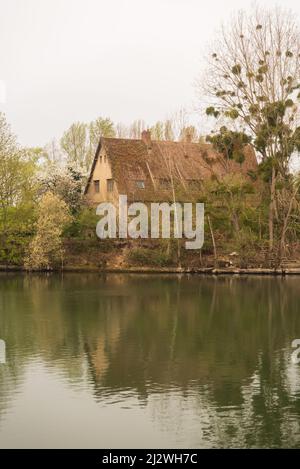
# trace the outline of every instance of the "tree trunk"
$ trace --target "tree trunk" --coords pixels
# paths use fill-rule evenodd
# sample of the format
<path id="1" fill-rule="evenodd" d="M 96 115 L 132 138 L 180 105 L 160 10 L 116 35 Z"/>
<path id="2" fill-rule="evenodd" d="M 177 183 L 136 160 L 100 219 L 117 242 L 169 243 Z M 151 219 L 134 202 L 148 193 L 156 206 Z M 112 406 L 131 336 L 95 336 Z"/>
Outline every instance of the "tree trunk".
<path id="1" fill-rule="evenodd" d="M 269 215 L 269 248 L 270 254 L 273 250 L 274 246 L 274 212 L 275 192 L 276 176 L 274 167 L 272 167 L 272 174 L 270 190 L 270 194 Z"/>
<path id="2" fill-rule="evenodd" d="M 214 254 L 214 266 L 216 269 L 217 265 L 217 253 L 215 240 L 212 225 L 209 214 L 208 216 L 207 214 L 207 218 L 210 231 L 213 246 Z"/>
<path id="3" fill-rule="evenodd" d="M 178 238 L 177 243 L 177 254 L 178 266 L 181 267 L 181 250 L 180 241 Z"/>
<path id="4" fill-rule="evenodd" d="M 240 230 L 238 217 L 236 212 L 234 211 L 232 215 L 232 221 L 236 236 L 237 235 L 239 235 Z"/>
<path id="5" fill-rule="evenodd" d="M 288 224 L 292 209 L 295 198 L 298 191 L 298 188 L 296 188 L 291 198 L 289 203 L 288 210 L 284 218 L 284 220 L 281 234 L 280 245 L 280 262 L 282 259 L 283 255 L 285 251 L 285 238 L 288 227 Z"/>
<path id="6" fill-rule="evenodd" d="M 202 249 L 200 249 L 199 252 L 199 258 L 200 266 L 202 266 Z"/>

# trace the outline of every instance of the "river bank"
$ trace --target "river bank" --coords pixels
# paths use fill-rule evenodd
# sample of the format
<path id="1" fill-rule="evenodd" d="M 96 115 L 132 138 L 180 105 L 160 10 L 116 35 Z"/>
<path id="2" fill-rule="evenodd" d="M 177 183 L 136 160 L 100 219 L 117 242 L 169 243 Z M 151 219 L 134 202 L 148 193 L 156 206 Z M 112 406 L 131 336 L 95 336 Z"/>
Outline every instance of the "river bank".
<path id="1" fill-rule="evenodd" d="M 243 250 L 228 249 L 224 246 L 220 246 L 218 258 L 215 259 L 211 247 L 203 248 L 201 252 L 181 248 L 179 252 L 176 243 L 168 243 L 161 240 L 123 240 L 73 239 L 64 239 L 64 255 L 63 262 L 50 267 L 34 270 L 42 272 L 75 272 L 98 273 L 102 272 L 109 273 L 143 273 L 160 274 L 164 273 L 173 274 L 236 275 L 300 275 L 300 246 L 293 246 L 293 257 L 285 259 L 280 263 L 275 257 L 271 259 L 267 251 L 257 249 L 255 252 L 247 253 Z M 0 272 L 26 271 L 22 257 L 17 262 L 6 262 L 0 258 Z"/>
<path id="2" fill-rule="evenodd" d="M 61 268 L 42 269 L 30 271 L 26 270 L 23 266 L 10 266 L 0 265 L 0 272 L 24 272 L 28 273 L 45 272 L 85 273 L 118 273 L 147 274 L 182 274 L 205 275 L 212 275 L 216 276 L 221 275 L 266 275 L 275 276 L 296 275 L 300 275 L 300 268 L 292 268 L 288 269 L 284 268 L 215 268 L 192 268 L 170 267 L 165 267 L 156 268 L 150 267 L 106 268 L 98 268 L 95 266 L 68 266 Z"/>

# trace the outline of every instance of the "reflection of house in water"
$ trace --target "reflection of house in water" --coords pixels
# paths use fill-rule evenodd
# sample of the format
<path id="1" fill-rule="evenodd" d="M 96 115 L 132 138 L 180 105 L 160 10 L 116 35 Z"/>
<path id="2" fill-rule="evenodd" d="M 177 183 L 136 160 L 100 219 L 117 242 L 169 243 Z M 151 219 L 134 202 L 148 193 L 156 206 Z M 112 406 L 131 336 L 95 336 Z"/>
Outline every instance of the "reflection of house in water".
<path id="1" fill-rule="evenodd" d="M 101 329 L 97 331 L 97 337 L 92 337 L 92 343 L 90 343 L 90 339 L 86 336 L 84 347 L 93 377 L 96 383 L 101 383 L 109 367 L 111 354 L 113 355 L 115 350 L 117 347 L 120 334 L 121 326 L 119 321 L 119 317 L 117 317 L 112 313 Z"/>
<path id="2" fill-rule="evenodd" d="M 290 338 L 299 337 L 300 326 L 299 303 L 300 287 L 298 278 L 281 279 L 267 278 L 209 278 L 192 276 L 94 275 L 29 276 L 0 281 L 0 294 L 3 305 L 0 316 L 0 331 L 4 331 L 10 359 L 5 367 L 0 367 L 0 416 L 2 420 L 8 409 L 12 408 L 10 400 L 17 394 L 29 362 L 38 358 L 59 381 L 71 388 L 84 383 L 87 399 L 106 404 L 110 399 L 121 400 L 120 408 L 129 401 L 139 406 L 147 405 L 147 412 L 152 413 L 161 426 L 177 425 L 186 410 L 198 432 L 204 429 L 212 435 L 211 441 L 257 446 L 268 443 L 278 446 L 280 442 L 299 446 L 300 398 L 299 367 L 290 364 Z M 186 421 L 182 428 L 189 428 Z"/>
<path id="3" fill-rule="evenodd" d="M 227 370 L 233 383 L 231 387 L 231 398 L 237 402 L 241 400 L 239 381 L 246 378 L 254 372 L 258 349 L 254 346 L 246 349 L 234 367 L 230 366 L 234 346 L 243 350 L 243 337 L 237 340 L 235 330 L 228 324 L 228 314 L 234 315 L 239 328 L 245 317 L 240 316 L 238 303 L 236 311 L 232 311 L 232 302 L 224 300 L 223 295 L 228 288 L 228 283 L 217 285 L 204 281 L 200 284 L 195 280 L 167 278 L 162 282 L 160 278 L 153 279 L 127 278 L 127 284 L 117 286 L 112 302 L 102 298 L 102 312 L 105 316 L 101 329 L 91 333 L 85 340 L 91 370 L 94 376 L 97 392 L 101 395 L 101 387 L 135 389 L 144 396 L 149 382 L 164 386 L 171 382 L 183 390 L 188 390 L 191 382 L 206 383 L 215 378 L 215 398 L 220 399 L 222 394 L 222 379 L 219 374 L 220 366 Z M 196 287 L 195 293 L 190 295 L 190 287 Z M 107 283 L 108 289 L 113 288 L 113 281 Z M 194 294 L 202 300 L 197 304 Z M 253 323 L 253 334 L 256 333 Z"/>

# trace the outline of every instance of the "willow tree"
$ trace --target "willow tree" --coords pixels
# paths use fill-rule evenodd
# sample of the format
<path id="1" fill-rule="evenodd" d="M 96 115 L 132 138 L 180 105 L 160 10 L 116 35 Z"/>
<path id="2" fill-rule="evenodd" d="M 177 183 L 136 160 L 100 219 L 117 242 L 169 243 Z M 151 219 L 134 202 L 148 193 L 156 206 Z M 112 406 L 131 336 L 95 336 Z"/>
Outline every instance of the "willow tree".
<path id="1" fill-rule="evenodd" d="M 299 105 L 300 93 L 300 35 L 298 26 L 292 14 L 278 9 L 269 11 L 258 9 L 249 15 L 244 12 L 237 13 L 228 27 L 223 27 L 220 34 L 209 55 L 207 72 L 203 81 L 205 92 L 209 98 L 209 105 L 206 110 L 206 114 L 222 122 L 224 132 L 224 122 L 235 131 L 245 133 L 247 143 L 250 139 L 260 156 L 261 170 L 268 185 L 268 227 L 270 252 L 274 247 L 274 219 L 278 217 L 277 202 L 278 190 L 291 192 L 291 178 L 289 172 L 290 159 L 294 152 L 300 149 Z M 286 212 L 282 218 L 286 219 Z"/>

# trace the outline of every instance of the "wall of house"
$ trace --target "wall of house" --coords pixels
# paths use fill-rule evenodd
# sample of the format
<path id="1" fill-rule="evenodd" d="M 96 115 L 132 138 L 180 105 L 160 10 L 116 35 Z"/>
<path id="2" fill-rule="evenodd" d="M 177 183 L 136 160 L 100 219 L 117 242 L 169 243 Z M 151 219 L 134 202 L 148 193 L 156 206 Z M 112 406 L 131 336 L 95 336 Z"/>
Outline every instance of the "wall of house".
<path id="1" fill-rule="evenodd" d="M 111 166 L 108 159 L 104 148 L 102 148 L 99 154 L 94 170 L 88 190 L 86 196 L 89 201 L 95 205 L 105 201 L 110 201 L 115 202 L 118 198 L 118 193 L 116 183 L 114 180 L 114 187 L 113 192 L 107 192 L 107 180 L 113 179 L 112 175 Z M 95 186 L 93 181 L 100 180 L 100 189 L 98 193 L 95 190 Z"/>

